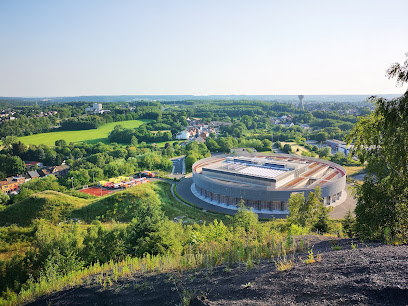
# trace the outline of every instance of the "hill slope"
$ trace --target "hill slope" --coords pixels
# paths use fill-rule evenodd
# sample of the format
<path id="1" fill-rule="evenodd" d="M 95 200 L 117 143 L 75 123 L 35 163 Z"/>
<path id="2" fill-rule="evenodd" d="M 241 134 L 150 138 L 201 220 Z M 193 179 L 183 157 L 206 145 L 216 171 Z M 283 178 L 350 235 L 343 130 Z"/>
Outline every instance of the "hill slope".
<path id="1" fill-rule="evenodd" d="M 408 300 L 408 246 L 388 246 L 377 243 L 365 244 L 360 243 L 356 249 L 351 249 L 351 239 L 338 240 L 338 251 L 333 250 L 327 238 L 320 238 L 325 240 L 315 243 L 313 250 L 315 255 L 319 252 L 322 260 L 308 265 L 299 259 L 296 253 L 295 266 L 289 271 L 277 271 L 273 261 L 263 261 L 251 269 L 244 265 L 227 268 L 222 266 L 211 270 L 194 271 L 183 274 L 155 274 L 146 276 L 134 275 L 120 279 L 110 285 L 101 286 L 97 275 L 90 277 L 86 285 L 76 288 L 65 290 L 37 300 L 30 305 L 74 305 L 108 305 L 112 304 L 123 305 L 172 305 L 189 302 L 193 305 L 289 305 L 297 304 L 306 305 L 348 305 L 352 304 L 367 305 L 406 305 Z M 307 253 L 300 254 L 303 260 L 307 257 Z"/>
<path id="2" fill-rule="evenodd" d="M 0 212 L 0 226 L 12 224 L 17 224 L 21 226 L 27 226 L 31 225 L 32 221 L 38 218 L 42 218 L 50 222 L 55 223 L 63 222 L 69 218 L 77 218 L 84 222 L 90 223 L 94 220 L 107 221 L 130 222 L 134 216 L 134 213 L 141 204 L 146 203 L 153 205 L 160 205 L 167 217 L 171 219 L 182 216 L 184 220 L 191 222 L 198 222 L 203 221 L 210 222 L 216 219 L 221 220 L 227 224 L 231 219 L 227 216 L 205 212 L 198 209 L 184 205 L 176 201 L 171 194 L 170 189 L 171 185 L 168 183 L 157 181 L 148 184 L 144 184 L 136 186 L 98 198 L 86 199 L 81 198 L 54 191 L 45 191 L 34 194 L 24 200 L 11 205 L 4 210 Z"/>
<path id="3" fill-rule="evenodd" d="M 4 226 L 8 224 L 17 224 L 23 226 L 29 226 L 36 218 L 41 218 L 54 223 L 65 221 L 67 217 L 69 217 L 72 211 L 90 203 L 90 200 L 79 198 L 55 191 L 44 191 L 35 194 L 6 208 L 4 211 L 0 212 L 0 226 Z"/>

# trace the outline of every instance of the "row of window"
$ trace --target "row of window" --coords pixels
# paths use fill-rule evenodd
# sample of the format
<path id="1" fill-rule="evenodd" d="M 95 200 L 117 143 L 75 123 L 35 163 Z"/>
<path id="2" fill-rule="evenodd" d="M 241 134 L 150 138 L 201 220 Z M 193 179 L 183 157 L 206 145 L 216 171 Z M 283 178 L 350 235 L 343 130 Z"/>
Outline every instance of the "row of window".
<path id="1" fill-rule="evenodd" d="M 342 192 L 341 190 L 340 192 L 331 196 L 325 197 L 324 200 L 324 204 L 329 205 L 332 203 L 334 203 L 341 198 Z"/>
<path id="2" fill-rule="evenodd" d="M 239 206 L 239 205 L 243 199 L 245 207 L 251 207 L 257 210 L 280 210 L 282 211 L 288 209 L 288 202 L 284 201 L 274 201 L 254 200 L 250 200 L 239 198 L 227 196 L 211 192 L 200 187 L 196 185 L 196 189 L 199 194 L 204 197 L 212 201 L 229 205 L 235 206 Z"/>

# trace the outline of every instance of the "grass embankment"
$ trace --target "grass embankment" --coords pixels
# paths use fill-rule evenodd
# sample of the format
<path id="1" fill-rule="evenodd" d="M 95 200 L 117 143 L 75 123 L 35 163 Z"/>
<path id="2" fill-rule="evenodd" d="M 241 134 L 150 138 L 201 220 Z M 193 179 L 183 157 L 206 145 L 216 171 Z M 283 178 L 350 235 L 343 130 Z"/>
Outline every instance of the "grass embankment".
<path id="1" fill-rule="evenodd" d="M 154 183 L 144 184 L 98 198 L 84 199 L 54 191 L 46 191 L 37 193 L 24 200 L 11 205 L 0 213 L 0 226 L 5 226 L 9 224 L 17 224 L 20 226 L 30 226 L 35 219 L 42 218 L 55 224 L 61 222 L 74 218 L 80 219 L 83 222 L 90 223 L 94 220 L 99 220 L 103 222 L 117 221 L 120 222 L 130 222 L 133 217 L 133 213 L 136 208 L 144 202 L 156 202 L 161 206 L 166 216 L 170 219 L 183 216 L 183 220 L 189 222 L 211 222 L 215 219 L 221 220 L 228 223 L 229 217 L 224 215 L 205 212 L 199 209 L 182 204 L 175 199 L 171 193 L 171 184 L 163 182 L 152 182 Z"/>
<path id="2" fill-rule="evenodd" d="M 90 203 L 91 200 L 82 199 L 54 191 L 44 191 L 35 194 L 27 198 L 8 207 L 0 213 L 0 226 L 4 226 L 8 224 L 17 224 L 21 226 L 30 226 L 35 219 L 42 218 L 50 222 L 56 223 L 64 221 L 68 218 L 74 210 L 86 205 Z"/>
<path id="3" fill-rule="evenodd" d="M 171 219 L 180 216 L 184 216 L 183 221 L 191 223 L 197 222 L 199 223 L 204 222 L 209 223 L 215 220 L 221 221 L 225 224 L 231 223 L 231 216 L 215 213 L 202 211 L 201 209 L 188 204 L 190 203 L 183 204 L 176 200 L 173 196 L 171 192 L 171 185 L 167 183 L 163 182 L 158 182 L 157 186 L 161 186 L 157 191 L 160 197 L 162 204 L 162 208 L 167 216 Z"/>
<path id="4" fill-rule="evenodd" d="M 96 129 L 83 130 L 71 131 L 60 131 L 44 133 L 21 137 L 18 138 L 20 141 L 27 145 L 31 144 L 36 145 L 44 144 L 50 146 L 54 146 L 56 140 L 64 139 L 68 143 L 72 142 L 76 143 L 76 142 L 99 143 L 97 142 L 109 143 L 107 138 L 110 131 L 112 131 L 116 125 L 121 125 L 125 128 L 135 128 L 147 122 L 152 121 L 149 119 L 141 119 L 139 120 L 131 120 L 116 122 L 108 123 Z"/>

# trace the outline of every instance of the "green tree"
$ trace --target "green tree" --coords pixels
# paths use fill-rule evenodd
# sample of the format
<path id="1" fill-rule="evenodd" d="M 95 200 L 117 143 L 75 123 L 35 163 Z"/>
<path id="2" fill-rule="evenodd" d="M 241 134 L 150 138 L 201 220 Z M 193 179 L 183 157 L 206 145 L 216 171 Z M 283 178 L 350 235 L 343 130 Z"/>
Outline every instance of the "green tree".
<path id="1" fill-rule="evenodd" d="M 193 155 L 188 155 L 185 159 L 185 164 L 187 171 L 191 171 L 189 170 L 191 169 L 193 164 L 198 160 L 195 154 Z"/>
<path id="2" fill-rule="evenodd" d="M 27 151 L 27 147 L 20 141 L 16 142 L 15 141 L 12 145 L 12 151 L 13 155 L 17 156 L 21 156 L 20 157 Z"/>
<path id="3" fill-rule="evenodd" d="M 329 208 L 325 207 L 322 201 L 321 196 L 321 191 L 320 187 L 316 187 L 314 192 L 309 192 L 307 200 L 305 198 L 303 193 L 292 193 L 289 199 L 289 213 L 288 222 L 304 227 L 312 227 L 316 230 L 323 231 L 327 231 L 328 227 L 328 214 Z"/>
<path id="4" fill-rule="evenodd" d="M 356 218 L 356 231 L 360 237 L 368 239 L 379 239 L 387 235 L 386 239 L 398 240 L 407 243 L 408 239 L 408 121 L 408 90 L 402 97 L 390 100 L 382 98 L 372 98 L 371 100 L 375 105 L 374 111 L 370 114 L 361 118 L 346 137 L 347 143 L 354 145 L 354 155 L 358 157 L 361 162 L 366 164 L 367 173 L 362 184 L 356 187 L 357 205 L 355 210 Z M 403 65 L 395 64 L 388 70 L 389 77 L 397 77 L 397 82 L 403 84 L 408 82 L 408 58 Z"/>
<path id="5" fill-rule="evenodd" d="M 284 145 L 282 150 L 286 153 L 288 153 L 288 154 L 292 152 L 292 148 L 290 144 L 286 144 Z"/>
<path id="6" fill-rule="evenodd" d="M 0 193 L 0 205 L 4 204 L 8 204 L 7 203 L 10 199 L 9 195 L 8 195 L 4 193 Z"/>
<path id="7" fill-rule="evenodd" d="M 329 147 L 325 147 L 321 149 L 318 152 L 320 158 L 329 157 L 331 154 L 331 148 Z"/>
<path id="8" fill-rule="evenodd" d="M 343 164 L 346 160 L 345 154 L 342 152 L 337 152 L 331 157 L 331 161 L 338 164 Z"/>
<path id="9" fill-rule="evenodd" d="M 316 141 L 317 141 L 321 143 L 325 142 L 328 139 L 329 135 L 325 132 L 321 132 L 317 134 L 316 135 L 315 137 Z"/>
<path id="10" fill-rule="evenodd" d="M 7 175 L 13 175 L 20 174 L 24 174 L 26 170 L 25 164 L 21 159 L 20 157 L 16 156 L 11 156 L 6 159 L 6 167 L 5 167 Z"/>
<path id="11" fill-rule="evenodd" d="M 63 139 L 59 139 L 61 140 L 56 140 L 55 142 L 55 146 L 59 146 L 62 147 L 67 145 L 66 141 Z"/>
<path id="12" fill-rule="evenodd" d="M 3 145 L 7 147 L 13 144 L 14 143 L 18 142 L 18 138 L 15 136 L 6 136 L 2 138 Z"/>
<path id="13" fill-rule="evenodd" d="M 350 238 L 354 236 L 355 218 L 350 210 L 349 210 L 342 221 L 341 221 L 344 233 L 346 233 Z"/>
<path id="14" fill-rule="evenodd" d="M 133 137 L 132 135 L 131 140 L 130 142 L 132 146 L 137 147 L 138 143 L 138 139 L 134 136 Z"/>
<path id="15" fill-rule="evenodd" d="M 231 138 L 229 137 L 221 137 L 217 139 L 217 142 L 220 147 L 220 149 L 222 152 L 229 153 L 232 147 L 233 147 L 233 143 Z"/>
<path id="16" fill-rule="evenodd" d="M 156 201 L 144 201 L 140 202 L 138 207 L 134 214 L 134 218 L 127 228 L 127 241 L 128 251 L 129 253 L 141 256 L 146 253 L 154 255 L 159 254 L 165 254 L 170 251 L 175 254 L 180 253 L 182 248 L 180 238 L 182 229 L 181 224 L 177 224 L 169 220 L 165 217 L 163 212 L 160 208 L 160 202 L 157 198 Z"/>
<path id="17" fill-rule="evenodd" d="M 271 150 L 272 145 L 272 141 L 268 140 L 269 139 L 264 139 L 263 141 L 262 139 L 263 147 L 262 149 L 265 151 Z"/>
<path id="18" fill-rule="evenodd" d="M 240 208 L 233 218 L 233 226 L 235 227 L 239 227 L 243 228 L 247 232 L 254 228 L 258 223 L 258 215 L 251 210 L 253 209 L 250 209 L 246 208 L 244 204 L 244 200 L 241 200 L 240 204 Z"/>
<path id="19" fill-rule="evenodd" d="M 206 145 L 208 149 L 212 152 L 215 152 L 219 150 L 220 148 L 220 147 L 216 141 L 212 138 L 207 138 L 206 141 Z"/>

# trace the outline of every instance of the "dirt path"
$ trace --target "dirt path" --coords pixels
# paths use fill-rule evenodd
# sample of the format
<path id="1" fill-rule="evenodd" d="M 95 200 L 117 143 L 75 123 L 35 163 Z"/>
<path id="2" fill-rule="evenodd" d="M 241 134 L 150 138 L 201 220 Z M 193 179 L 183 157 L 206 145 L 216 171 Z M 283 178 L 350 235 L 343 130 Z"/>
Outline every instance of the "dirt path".
<path id="1" fill-rule="evenodd" d="M 132 277 L 119 280 L 111 286 L 104 288 L 96 284 L 96 277 L 89 279 L 89 284 L 77 288 L 66 290 L 38 300 L 30 305 L 180 305 L 183 298 L 191 302 L 191 305 L 366 305 L 408 305 L 408 246 L 387 246 L 376 243 L 367 244 L 361 243 L 353 250 L 350 239 L 341 239 L 336 242 L 337 250 L 333 250 L 327 238 L 322 241 L 312 241 L 314 255 L 320 254 L 321 261 L 306 265 L 302 260 L 306 259 L 307 253 L 296 254 L 293 258 L 295 265 L 291 270 L 282 272 L 276 270 L 274 261 L 261 261 L 251 268 L 243 264 L 230 267 L 222 266 L 209 270 L 192 271 L 181 275 L 176 273 Z"/>

